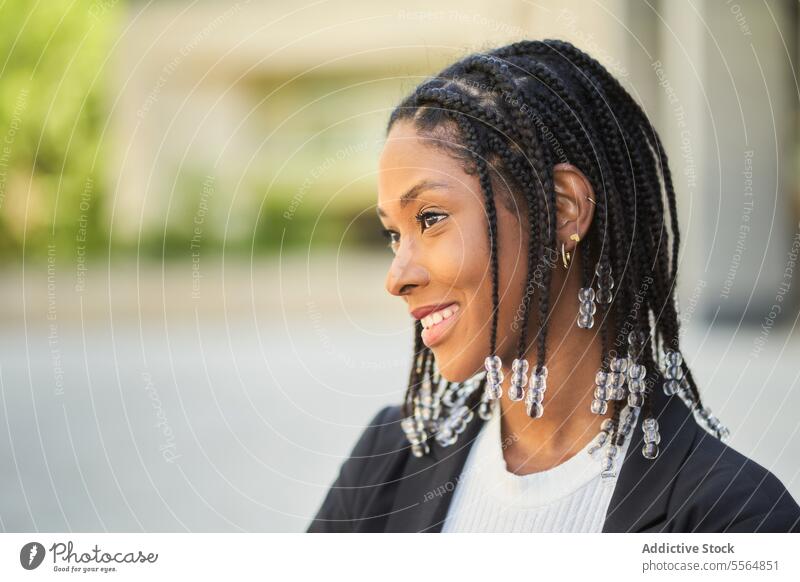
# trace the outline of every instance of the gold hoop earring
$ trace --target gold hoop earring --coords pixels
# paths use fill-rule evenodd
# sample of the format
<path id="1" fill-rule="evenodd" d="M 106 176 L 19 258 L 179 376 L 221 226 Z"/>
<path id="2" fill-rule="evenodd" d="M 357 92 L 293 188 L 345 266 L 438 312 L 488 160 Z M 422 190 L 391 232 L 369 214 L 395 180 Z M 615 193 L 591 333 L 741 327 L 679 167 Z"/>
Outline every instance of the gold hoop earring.
<path id="1" fill-rule="evenodd" d="M 563 242 L 562 241 L 561 249 L 562 261 L 565 268 L 568 268 L 568 264 L 571 259 L 571 254 L 567 251 L 565 254 L 565 246 Z"/>
<path id="2" fill-rule="evenodd" d="M 565 268 L 568 268 L 568 264 L 571 259 L 571 253 L 568 251 L 565 252 L 565 246 L 562 242 L 561 249 L 562 261 Z M 570 236 L 570 240 L 575 241 L 576 243 L 580 241 L 580 236 L 576 233 L 571 235 Z"/>

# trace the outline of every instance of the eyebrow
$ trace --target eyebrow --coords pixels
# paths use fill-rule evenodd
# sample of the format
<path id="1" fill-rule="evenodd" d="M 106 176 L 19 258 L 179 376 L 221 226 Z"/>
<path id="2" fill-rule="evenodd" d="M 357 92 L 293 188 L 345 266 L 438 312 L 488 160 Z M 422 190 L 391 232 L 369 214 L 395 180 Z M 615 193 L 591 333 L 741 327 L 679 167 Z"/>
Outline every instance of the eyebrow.
<path id="1" fill-rule="evenodd" d="M 412 200 L 416 199 L 420 194 L 426 190 L 448 188 L 450 184 L 444 182 L 426 179 L 424 179 L 418 183 L 403 194 L 400 198 L 400 208 L 402 209 L 408 206 Z M 386 214 L 380 207 L 376 207 L 376 211 L 379 217 L 385 218 Z"/>

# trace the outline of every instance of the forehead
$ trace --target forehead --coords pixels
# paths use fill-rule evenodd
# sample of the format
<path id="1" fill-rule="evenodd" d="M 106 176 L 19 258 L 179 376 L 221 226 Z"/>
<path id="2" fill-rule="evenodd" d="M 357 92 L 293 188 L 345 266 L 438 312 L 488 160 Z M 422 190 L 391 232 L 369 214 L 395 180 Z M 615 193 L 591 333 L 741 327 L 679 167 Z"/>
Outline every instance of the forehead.
<path id="1" fill-rule="evenodd" d="M 416 131 L 410 122 L 398 122 L 389 133 L 380 156 L 378 167 L 378 200 L 380 205 L 395 200 L 419 182 L 425 179 L 451 183 L 460 181 L 464 179 L 463 171 L 458 162 L 445 152 L 425 141 Z"/>

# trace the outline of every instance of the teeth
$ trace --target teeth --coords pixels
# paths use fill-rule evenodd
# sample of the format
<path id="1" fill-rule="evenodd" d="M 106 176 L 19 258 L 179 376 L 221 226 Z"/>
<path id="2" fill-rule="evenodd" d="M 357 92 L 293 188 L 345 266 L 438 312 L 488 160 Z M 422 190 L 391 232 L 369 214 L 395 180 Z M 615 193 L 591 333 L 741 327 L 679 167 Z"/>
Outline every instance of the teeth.
<path id="1" fill-rule="evenodd" d="M 435 312 L 421 319 L 421 322 L 424 328 L 427 329 L 442 322 L 443 321 L 451 317 L 458 311 L 459 307 L 456 303 L 441 310 Z"/>

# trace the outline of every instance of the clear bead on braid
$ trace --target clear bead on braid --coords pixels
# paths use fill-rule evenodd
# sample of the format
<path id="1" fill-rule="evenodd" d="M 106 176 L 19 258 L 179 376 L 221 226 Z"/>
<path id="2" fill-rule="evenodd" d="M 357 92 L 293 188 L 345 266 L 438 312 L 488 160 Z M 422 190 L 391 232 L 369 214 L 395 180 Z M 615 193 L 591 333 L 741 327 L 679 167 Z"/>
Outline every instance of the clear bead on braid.
<path id="1" fill-rule="evenodd" d="M 663 384 L 663 391 L 668 396 L 678 395 L 688 408 L 693 411 L 696 421 L 708 431 L 715 435 L 720 441 L 726 441 L 730 435 L 730 431 L 712 412 L 708 406 L 700 406 L 692 391 L 683 369 L 683 356 L 678 350 L 666 350 L 665 355 L 664 375 L 666 379 Z"/>

